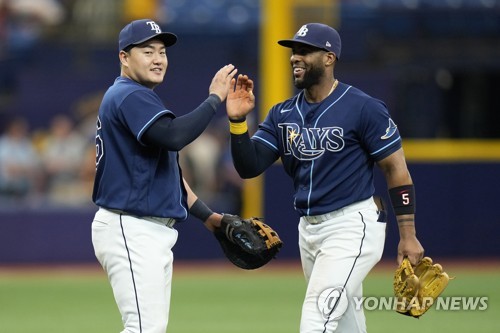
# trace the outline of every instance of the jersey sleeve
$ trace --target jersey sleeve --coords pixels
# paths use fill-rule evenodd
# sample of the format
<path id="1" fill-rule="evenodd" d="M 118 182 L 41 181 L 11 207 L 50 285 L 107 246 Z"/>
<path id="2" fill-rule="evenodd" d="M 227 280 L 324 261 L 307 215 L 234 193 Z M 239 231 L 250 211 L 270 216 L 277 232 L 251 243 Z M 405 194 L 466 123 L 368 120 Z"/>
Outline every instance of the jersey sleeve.
<path id="1" fill-rule="evenodd" d="M 121 113 L 119 116 L 125 124 L 131 131 L 139 142 L 143 143 L 142 140 L 142 136 L 149 127 L 159 118 L 165 115 L 170 115 L 173 119 L 174 117 L 172 112 L 166 109 L 158 95 L 151 90 L 137 90 L 126 97 L 123 102 L 120 108 Z"/>
<path id="2" fill-rule="evenodd" d="M 375 99 L 369 99 L 363 107 L 361 120 L 363 132 L 361 136 L 364 144 L 370 156 L 376 161 L 378 161 L 390 155 L 394 152 L 401 148 L 401 137 L 396 125 L 392 119 L 384 103 Z"/>
<path id="3" fill-rule="evenodd" d="M 270 149 L 274 152 L 278 154 L 279 150 L 278 146 L 279 144 L 278 135 L 275 130 L 276 126 L 274 125 L 275 121 L 273 117 L 275 107 L 273 107 L 268 114 L 263 122 L 259 124 L 258 129 L 252 137 L 252 141 L 258 142 L 264 145 Z"/>

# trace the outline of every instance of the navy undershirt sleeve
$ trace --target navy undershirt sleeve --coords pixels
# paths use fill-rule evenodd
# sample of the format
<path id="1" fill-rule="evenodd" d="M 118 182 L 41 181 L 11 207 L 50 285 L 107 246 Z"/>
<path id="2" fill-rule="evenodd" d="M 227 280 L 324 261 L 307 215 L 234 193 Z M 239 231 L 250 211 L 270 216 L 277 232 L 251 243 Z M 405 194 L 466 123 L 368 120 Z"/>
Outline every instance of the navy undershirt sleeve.
<path id="1" fill-rule="evenodd" d="M 252 178 L 259 175 L 278 159 L 278 155 L 275 152 L 264 145 L 251 140 L 247 132 L 241 135 L 231 134 L 231 152 L 235 168 L 240 176 L 243 178 Z"/>
<path id="2" fill-rule="evenodd" d="M 217 107 L 221 102 L 220 98 L 216 94 L 212 94 L 195 109 L 187 114 L 179 117 L 173 118 L 168 115 L 163 116 L 156 120 L 146 131 L 143 136 L 143 142 L 148 145 L 161 147 L 173 151 L 178 151 L 196 139 L 206 128 L 215 114 Z"/>

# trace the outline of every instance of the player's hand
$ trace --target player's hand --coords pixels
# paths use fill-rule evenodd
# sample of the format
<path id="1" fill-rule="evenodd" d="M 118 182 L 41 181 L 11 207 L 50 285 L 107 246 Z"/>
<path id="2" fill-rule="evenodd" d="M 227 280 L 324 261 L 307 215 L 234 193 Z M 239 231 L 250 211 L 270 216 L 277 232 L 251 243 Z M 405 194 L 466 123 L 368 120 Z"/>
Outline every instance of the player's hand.
<path id="1" fill-rule="evenodd" d="M 237 70 L 234 65 L 230 64 L 223 67 L 215 74 L 209 87 L 209 94 L 216 94 L 223 102 L 226 98 L 231 85 L 231 81 L 237 73 Z"/>
<path id="2" fill-rule="evenodd" d="M 399 266 L 406 255 L 411 263 L 415 265 L 422 259 L 424 254 L 424 250 L 422 246 L 416 237 L 417 236 L 409 236 L 400 239 L 398 246 L 398 251 L 397 262 Z"/>
<path id="3" fill-rule="evenodd" d="M 253 81 L 249 79 L 247 75 L 243 75 L 239 74 L 236 80 L 234 77 L 231 81 L 231 88 L 227 97 L 226 106 L 227 112 L 229 119 L 240 119 L 244 117 L 254 109 L 255 105 L 255 97 L 253 91 L 254 86 Z"/>
<path id="4" fill-rule="evenodd" d="M 214 232 L 216 228 L 219 228 L 221 224 L 221 222 L 223 215 L 218 213 L 213 213 L 207 220 L 203 222 L 206 228 L 211 231 Z"/>

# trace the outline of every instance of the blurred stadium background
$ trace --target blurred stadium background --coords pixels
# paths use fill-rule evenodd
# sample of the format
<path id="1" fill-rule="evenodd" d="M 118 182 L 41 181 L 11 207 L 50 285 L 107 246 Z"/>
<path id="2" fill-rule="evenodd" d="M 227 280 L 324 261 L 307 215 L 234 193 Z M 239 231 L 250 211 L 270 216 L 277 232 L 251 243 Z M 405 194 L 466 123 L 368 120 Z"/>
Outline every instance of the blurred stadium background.
<path id="1" fill-rule="evenodd" d="M 0 263 L 94 261 L 89 240 L 89 224 L 95 208 L 90 201 L 94 167 L 94 146 L 95 116 L 102 94 L 119 74 L 117 55 L 117 34 L 126 21 L 142 17 L 152 17 L 180 36 L 179 44 L 169 50 L 169 67 L 165 83 L 156 89 L 168 107 L 178 114 L 189 112 L 204 99 L 213 73 L 223 64 L 232 63 L 255 79 L 260 102 L 253 124 L 264 118 L 269 106 L 293 94 L 288 61 L 288 50 L 277 45 L 276 39 L 289 37 L 305 22 L 322 21 L 338 28 L 343 38 L 342 59 L 337 68 L 337 78 L 357 86 L 386 102 L 405 139 L 404 146 L 418 193 L 418 231 L 429 253 L 444 257 L 500 257 L 497 235 L 500 231 L 500 218 L 494 209 L 500 180 L 500 51 L 500 0 L 358 0 L 332 1 L 170 0 L 15 0 L 0 0 L 0 128 L 2 139 L 0 154 Z M 227 149 L 228 133 L 224 110 L 222 106 L 210 128 L 181 154 L 184 173 L 200 196 L 219 211 L 264 216 L 278 228 L 287 242 L 282 258 L 296 258 L 295 233 L 296 216 L 291 207 L 291 185 L 279 164 L 258 180 L 243 183 L 234 172 Z M 204 230 L 196 223 L 178 224 L 191 239 L 178 242 L 177 257 L 199 259 L 218 256 Z M 396 241 L 395 228 L 390 224 L 386 255 L 393 256 Z M 385 196 L 384 182 L 377 178 L 379 195 Z M 185 249 L 189 242 L 198 242 L 197 251 Z"/>
<path id="2" fill-rule="evenodd" d="M 418 196 L 417 231 L 427 253 L 439 261 L 460 262 L 480 261 L 498 269 L 500 256 L 500 217 L 496 213 L 500 177 L 500 0 L 105 0 L 0 0 L 0 275 L 13 267 L 95 265 L 90 236 L 90 225 L 95 209 L 90 199 L 93 178 L 95 117 L 102 94 L 118 75 L 117 35 L 123 25 L 133 19 L 150 17 L 179 36 L 179 44 L 168 50 L 169 66 L 165 83 L 156 89 L 169 108 L 179 115 L 190 111 L 204 99 L 213 73 L 224 64 L 232 63 L 255 79 L 259 106 L 252 122 L 255 126 L 270 106 L 293 94 L 287 50 L 278 46 L 275 40 L 291 37 L 302 23 L 317 21 L 327 23 L 339 30 L 343 41 L 342 58 L 335 71 L 339 80 L 356 86 L 385 101 L 404 138 L 404 146 Z M 286 244 L 275 263 L 297 263 L 296 227 L 297 217 L 292 208 L 292 187 L 280 164 L 276 164 L 263 177 L 243 183 L 235 173 L 228 154 L 228 130 L 223 106 L 207 131 L 181 153 L 184 173 L 197 193 L 216 210 L 235 214 L 264 216 L 279 232 Z M 178 224 L 179 241 L 174 250 L 178 262 L 197 264 L 224 260 L 216 242 L 196 220 Z M 398 237 L 395 222 L 391 217 L 383 260 L 393 263 Z M 387 198 L 384 182 L 377 173 L 378 194 Z"/>

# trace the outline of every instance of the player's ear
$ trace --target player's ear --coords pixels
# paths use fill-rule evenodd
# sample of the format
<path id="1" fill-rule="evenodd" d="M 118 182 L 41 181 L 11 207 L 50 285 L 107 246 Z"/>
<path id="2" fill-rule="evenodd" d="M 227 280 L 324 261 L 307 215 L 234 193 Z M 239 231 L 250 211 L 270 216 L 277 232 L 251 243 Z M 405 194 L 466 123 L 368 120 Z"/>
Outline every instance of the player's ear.
<path id="1" fill-rule="evenodd" d="M 326 66 L 330 66 L 333 65 L 336 60 L 336 55 L 332 52 L 326 52 L 325 55 L 326 58 L 325 63 Z"/>
<path id="2" fill-rule="evenodd" d="M 128 61 L 128 57 L 130 56 L 129 52 L 127 52 L 122 50 L 119 52 L 119 56 L 120 64 L 122 65 L 126 64 Z"/>

